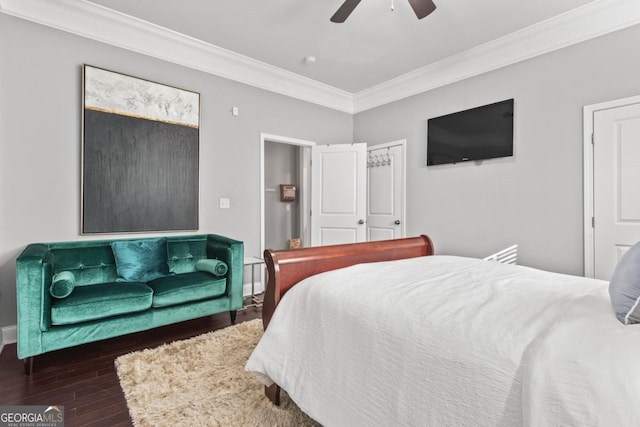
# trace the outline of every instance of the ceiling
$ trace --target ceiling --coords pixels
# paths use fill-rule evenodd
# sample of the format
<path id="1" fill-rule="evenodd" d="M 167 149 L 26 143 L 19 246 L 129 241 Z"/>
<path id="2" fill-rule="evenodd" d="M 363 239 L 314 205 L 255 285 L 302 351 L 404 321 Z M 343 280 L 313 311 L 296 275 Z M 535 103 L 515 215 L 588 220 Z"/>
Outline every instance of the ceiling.
<path id="1" fill-rule="evenodd" d="M 343 25 L 329 20 L 343 0 L 135 0 L 0 0 L 0 12 L 214 75 L 343 112 L 354 114 L 614 32 L 640 23 L 640 0 L 434 0 L 438 8 L 424 19 L 418 21 L 406 0 L 395 0 L 395 11 L 390 10 L 391 0 L 363 0 Z M 317 59 L 314 64 L 305 64 L 304 58 L 311 55 Z"/>
<path id="2" fill-rule="evenodd" d="M 222 1 L 200 0 L 161 1 L 155 0 L 91 0 L 94 3 L 297 74 L 351 93 L 359 92 L 415 70 L 528 27 L 592 2 L 587 0 L 434 0 L 437 6 L 435 12 L 421 20 L 417 19 L 406 0 L 394 0 L 396 10 L 390 11 L 391 0 L 366 0 L 361 2 L 344 24 L 333 23 L 328 20 L 341 4 L 343 0 L 236 0 Z M 304 64 L 304 58 L 311 55 L 316 57 L 315 64 Z"/>

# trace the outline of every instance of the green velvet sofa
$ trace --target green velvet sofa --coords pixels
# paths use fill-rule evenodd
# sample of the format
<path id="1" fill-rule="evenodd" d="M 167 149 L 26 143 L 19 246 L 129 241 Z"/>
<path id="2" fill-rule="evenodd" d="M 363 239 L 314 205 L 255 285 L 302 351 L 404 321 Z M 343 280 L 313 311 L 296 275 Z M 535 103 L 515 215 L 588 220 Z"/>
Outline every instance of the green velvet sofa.
<path id="1" fill-rule="evenodd" d="M 228 311 L 234 324 L 236 310 L 242 307 L 243 269 L 243 242 L 212 234 L 155 238 L 92 240 L 29 244 L 16 260 L 17 322 L 17 347 L 18 357 L 25 360 L 25 372 L 31 374 L 34 356 L 52 351 Z M 129 245 L 154 243 L 164 241 L 168 271 L 161 277 L 150 277 L 149 282 L 122 279 L 123 261 L 114 255 L 114 245 Z M 224 264 L 221 276 L 200 267 L 213 263 Z M 59 295 L 61 284 L 68 284 L 71 276 L 74 281 L 63 295 Z"/>

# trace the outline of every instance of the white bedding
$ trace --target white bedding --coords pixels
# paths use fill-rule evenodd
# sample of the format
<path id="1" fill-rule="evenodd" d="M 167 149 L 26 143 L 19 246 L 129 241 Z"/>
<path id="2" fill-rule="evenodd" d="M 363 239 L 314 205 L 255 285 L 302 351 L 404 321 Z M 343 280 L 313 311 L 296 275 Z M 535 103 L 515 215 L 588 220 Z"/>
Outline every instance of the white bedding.
<path id="1" fill-rule="evenodd" d="M 293 287 L 282 299 L 262 339 L 245 366 L 267 385 L 276 382 L 309 415 L 325 426 L 612 426 L 640 425 L 640 325 L 624 326 L 614 317 L 607 291 L 607 282 L 546 272 L 524 267 L 450 256 L 430 256 L 390 262 L 362 264 L 314 276 Z"/>

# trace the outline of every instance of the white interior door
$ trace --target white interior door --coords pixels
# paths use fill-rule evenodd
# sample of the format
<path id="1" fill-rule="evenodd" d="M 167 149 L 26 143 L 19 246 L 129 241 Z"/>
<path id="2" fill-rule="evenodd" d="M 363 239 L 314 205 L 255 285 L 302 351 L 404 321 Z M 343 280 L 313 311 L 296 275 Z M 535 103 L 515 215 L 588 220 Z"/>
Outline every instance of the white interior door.
<path id="1" fill-rule="evenodd" d="M 367 221 L 367 241 L 401 238 L 405 236 L 405 198 L 404 194 L 405 172 L 405 157 L 404 153 L 405 145 L 404 140 L 368 148 L 367 172 L 368 176 Z"/>
<path id="2" fill-rule="evenodd" d="M 629 247 L 640 240 L 640 103 L 595 111 L 593 117 L 593 154 L 594 222 L 594 277 L 609 280 L 619 259 Z"/>
<path id="3" fill-rule="evenodd" d="M 312 147 L 311 214 L 311 242 L 313 246 L 360 242 L 366 240 L 366 166 L 367 154 L 365 142 L 356 144 L 343 144 L 316 146 Z"/>

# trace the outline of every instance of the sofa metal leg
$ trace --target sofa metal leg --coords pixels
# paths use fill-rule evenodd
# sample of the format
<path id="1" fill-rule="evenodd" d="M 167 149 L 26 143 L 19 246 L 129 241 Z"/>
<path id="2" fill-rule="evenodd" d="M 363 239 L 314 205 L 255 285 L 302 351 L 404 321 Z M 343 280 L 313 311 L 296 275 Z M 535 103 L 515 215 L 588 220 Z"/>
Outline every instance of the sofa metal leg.
<path id="1" fill-rule="evenodd" d="M 32 374 L 34 365 L 34 360 L 35 356 L 31 356 L 24 360 L 24 364 L 25 374 L 26 375 L 28 376 Z"/>
<path id="2" fill-rule="evenodd" d="M 231 312 L 230 310 L 230 316 L 231 324 L 234 325 L 235 325 L 236 321 L 236 316 L 237 312 L 236 310 L 232 310 Z"/>

